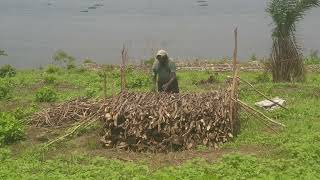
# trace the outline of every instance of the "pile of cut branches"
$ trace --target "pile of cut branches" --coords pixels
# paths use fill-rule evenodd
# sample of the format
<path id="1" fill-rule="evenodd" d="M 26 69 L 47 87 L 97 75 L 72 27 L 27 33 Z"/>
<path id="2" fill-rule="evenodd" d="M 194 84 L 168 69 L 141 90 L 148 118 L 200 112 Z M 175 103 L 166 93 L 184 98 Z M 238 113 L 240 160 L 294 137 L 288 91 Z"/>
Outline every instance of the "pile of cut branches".
<path id="1" fill-rule="evenodd" d="M 202 93 L 172 94 L 144 93 L 122 93 L 112 98 L 98 102 L 91 102 L 86 99 L 80 99 L 61 104 L 34 115 L 32 122 L 38 126 L 59 126 L 76 122 L 76 124 L 87 121 L 98 120 L 102 121 L 104 125 L 101 140 L 102 144 L 108 148 L 117 148 L 139 152 L 163 152 L 192 149 L 199 145 L 211 147 L 217 147 L 220 143 L 224 143 L 233 137 L 233 121 L 237 120 L 238 116 L 237 105 L 234 105 L 231 117 L 230 112 L 230 89 L 225 90 Z"/>
<path id="2" fill-rule="evenodd" d="M 126 93 L 116 98 L 112 99 L 106 107 L 105 112 L 105 134 L 101 140 L 106 147 L 111 148 L 117 148 L 128 149 L 139 152 L 141 151 L 162 152 L 191 149 L 199 145 L 211 147 L 215 147 L 233 137 L 232 133 L 231 122 L 229 114 L 229 98 L 228 93 L 214 91 L 214 92 L 194 94 L 178 94 Z"/>

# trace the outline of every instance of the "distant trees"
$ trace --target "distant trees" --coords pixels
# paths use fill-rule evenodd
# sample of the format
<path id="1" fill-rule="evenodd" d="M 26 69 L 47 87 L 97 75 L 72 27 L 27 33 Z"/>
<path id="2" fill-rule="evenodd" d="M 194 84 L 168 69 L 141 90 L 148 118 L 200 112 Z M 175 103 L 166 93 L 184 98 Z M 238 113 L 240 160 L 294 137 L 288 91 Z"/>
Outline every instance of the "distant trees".
<path id="1" fill-rule="evenodd" d="M 68 69 L 72 69 L 76 67 L 75 62 L 76 59 L 72 56 L 68 54 L 65 51 L 59 50 L 54 53 L 53 58 L 54 62 L 61 66 L 65 66 Z"/>
<path id="2" fill-rule="evenodd" d="M 305 70 L 304 68 L 302 51 L 299 45 L 296 40 L 296 23 L 302 20 L 307 11 L 311 9 L 320 5 L 320 0 L 271 0 L 266 10 L 272 18 L 274 26 L 272 34 L 273 45 L 272 46 L 272 51 L 270 60 L 271 70 L 274 82 L 287 82 L 300 81 L 304 80 L 305 76 Z"/>
<path id="3" fill-rule="evenodd" d="M 0 49 L 0 56 L 8 56 L 5 52 L 5 51 Z"/>

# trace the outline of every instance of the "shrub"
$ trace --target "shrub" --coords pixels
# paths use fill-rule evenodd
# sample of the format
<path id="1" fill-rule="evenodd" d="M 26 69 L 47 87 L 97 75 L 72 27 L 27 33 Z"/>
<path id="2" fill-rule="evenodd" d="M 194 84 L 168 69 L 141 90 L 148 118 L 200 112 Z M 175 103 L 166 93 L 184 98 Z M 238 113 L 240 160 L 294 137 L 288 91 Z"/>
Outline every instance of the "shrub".
<path id="1" fill-rule="evenodd" d="M 85 92 L 85 96 L 90 98 L 95 96 L 97 94 L 98 90 L 90 87 L 91 88 L 86 88 Z"/>
<path id="2" fill-rule="evenodd" d="M 10 149 L 6 148 L 0 148 L 0 161 L 6 160 L 6 159 L 10 158 L 11 154 L 11 153 Z"/>
<path id="3" fill-rule="evenodd" d="M 0 79 L 0 100 L 3 99 L 8 98 L 9 95 L 12 90 L 13 86 L 12 82 L 7 79 Z"/>
<path id="4" fill-rule="evenodd" d="M 268 74 L 269 73 L 263 72 L 265 73 L 260 74 L 256 77 L 255 78 L 256 82 L 263 83 L 272 81 L 271 80 L 271 79 Z"/>
<path id="5" fill-rule="evenodd" d="M 69 62 L 67 65 L 67 69 L 69 70 L 77 68 L 76 67 L 76 66 L 74 62 Z"/>
<path id="6" fill-rule="evenodd" d="M 88 58 L 84 59 L 83 63 L 85 64 L 92 63 L 96 63 L 94 61 Z"/>
<path id="7" fill-rule="evenodd" d="M 127 79 L 127 87 L 130 88 L 136 88 L 147 87 L 151 84 L 152 84 L 150 77 L 146 75 L 142 75 L 134 73 L 135 74 L 131 74 L 131 75 L 126 77 Z"/>
<path id="8" fill-rule="evenodd" d="M 44 83 L 47 84 L 54 84 L 57 79 L 56 77 L 52 76 L 48 75 L 50 76 L 45 76 L 44 79 Z"/>
<path id="9" fill-rule="evenodd" d="M 45 87 L 41 89 L 36 92 L 36 101 L 39 102 L 54 102 L 58 99 L 58 95 L 57 94 L 53 89 L 48 87 Z"/>
<path id="10" fill-rule="evenodd" d="M 31 105 L 31 107 L 29 108 L 17 108 L 13 113 L 14 117 L 18 120 L 22 120 L 32 115 L 35 111 L 35 107 Z"/>
<path id="11" fill-rule="evenodd" d="M 0 77 L 4 78 L 5 77 L 14 77 L 16 74 L 16 69 L 10 65 L 5 65 L 1 67 L 0 70 Z"/>
<path id="12" fill-rule="evenodd" d="M 50 74 L 53 73 L 55 73 L 59 71 L 59 67 L 58 67 L 54 65 L 50 65 L 46 68 L 46 72 Z"/>
<path id="13" fill-rule="evenodd" d="M 1 145 L 12 143 L 16 141 L 21 139 L 23 136 L 23 127 L 22 123 L 17 120 L 14 115 L 10 114 L 11 113 L 0 112 L 0 146 L 3 146 Z"/>
<path id="14" fill-rule="evenodd" d="M 144 61 L 144 65 L 149 66 L 151 67 L 153 64 L 155 60 L 155 58 L 151 58 L 149 59 Z"/>

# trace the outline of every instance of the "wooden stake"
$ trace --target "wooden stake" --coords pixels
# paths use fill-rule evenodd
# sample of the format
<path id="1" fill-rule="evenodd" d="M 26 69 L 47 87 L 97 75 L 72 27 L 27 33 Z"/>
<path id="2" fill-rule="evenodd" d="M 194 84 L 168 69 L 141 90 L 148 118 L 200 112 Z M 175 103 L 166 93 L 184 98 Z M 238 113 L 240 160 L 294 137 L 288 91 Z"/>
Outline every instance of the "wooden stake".
<path id="1" fill-rule="evenodd" d="M 234 48 L 233 59 L 233 78 L 231 90 L 231 98 L 234 99 L 235 99 L 235 93 L 237 90 L 237 78 L 238 74 L 237 61 L 237 53 L 238 49 L 237 40 L 237 27 L 234 31 L 235 44 Z M 234 107 L 234 101 L 230 101 L 230 122 L 232 133 L 234 133 L 234 124 L 236 119 L 234 117 L 234 111 L 233 113 Z"/>
<path id="2" fill-rule="evenodd" d="M 104 75 L 103 73 L 104 77 L 104 81 L 103 79 L 104 87 L 104 98 L 106 101 L 107 97 L 107 76 L 105 70 L 104 71 Z"/>
<path id="3" fill-rule="evenodd" d="M 122 59 L 120 60 L 122 60 L 121 63 L 120 71 L 121 75 L 121 93 L 125 91 L 126 84 L 125 79 L 125 70 L 126 62 L 128 58 L 127 51 L 127 49 L 124 43 L 123 48 L 121 54 Z"/>

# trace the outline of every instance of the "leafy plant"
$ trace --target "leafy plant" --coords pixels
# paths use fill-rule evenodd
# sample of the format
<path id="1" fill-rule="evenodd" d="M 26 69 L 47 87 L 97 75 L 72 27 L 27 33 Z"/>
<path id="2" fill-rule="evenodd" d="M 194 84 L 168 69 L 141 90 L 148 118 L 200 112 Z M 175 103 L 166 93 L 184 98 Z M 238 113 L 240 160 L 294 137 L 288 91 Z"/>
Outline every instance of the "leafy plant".
<path id="1" fill-rule="evenodd" d="M 319 54 L 319 51 L 317 50 L 311 50 L 309 56 L 306 57 L 304 61 L 304 63 L 309 65 L 312 64 L 320 64 L 320 58 L 318 54 Z"/>
<path id="2" fill-rule="evenodd" d="M 148 75 L 140 74 L 132 74 L 129 76 L 127 76 L 127 87 L 130 88 L 137 88 L 148 87 L 151 83 L 152 85 L 150 77 Z"/>
<path id="3" fill-rule="evenodd" d="M 0 69 L 0 77 L 4 78 L 5 77 L 14 77 L 16 74 L 16 69 L 12 67 L 13 66 L 7 64 L 7 65 L 2 66 Z"/>
<path id="4" fill-rule="evenodd" d="M 52 74 L 53 73 L 57 73 L 60 69 L 60 68 L 54 65 L 48 65 L 48 66 L 45 71 L 46 71 L 46 73 Z"/>
<path id="5" fill-rule="evenodd" d="M 269 81 L 271 80 L 268 73 L 266 72 L 262 72 L 264 73 L 260 73 L 257 77 L 255 77 L 256 82 L 261 83 L 271 82 Z"/>
<path id="6" fill-rule="evenodd" d="M 58 99 L 58 95 L 57 94 L 53 89 L 48 87 L 45 87 L 41 89 L 36 92 L 35 98 L 37 102 L 54 102 Z"/>
<path id="7" fill-rule="evenodd" d="M 0 112 L 0 146 L 2 146 L 5 144 L 13 143 L 14 142 L 21 139 L 23 136 L 23 127 L 22 123 L 17 120 L 12 114 L 3 112 Z"/>
<path id="8" fill-rule="evenodd" d="M 13 87 L 14 87 L 12 81 L 11 81 L 8 79 L 1 79 L 0 77 L 0 100 L 3 99 L 8 98 L 10 93 L 11 92 Z"/>
<path id="9" fill-rule="evenodd" d="M 250 61 L 257 61 L 257 57 L 256 54 L 252 54 L 250 58 Z"/>
<path id="10" fill-rule="evenodd" d="M 269 13 L 273 20 L 274 27 L 272 35 L 273 44 L 272 47 L 272 52 L 270 60 L 272 73 L 274 82 L 287 82 L 300 81 L 304 80 L 305 76 L 305 70 L 303 64 L 302 52 L 296 40 L 296 24 L 301 20 L 302 20 L 307 11 L 314 7 L 318 7 L 320 4 L 320 0 L 270 0 L 272 1 L 268 4 L 267 11 Z"/>
<path id="11" fill-rule="evenodd" d="M 85 92 L 85 96 L 90 98 L 96 96 L 98 92 L 98 90 L 94 88 L 90 87 L 88 88 L 86 88 Z"/>
<path id="12" fill-rule="evenodd" d="M 47 84 L 54 84 L 57 79 L 56 77 L 51 75 L 48 75 L 44 77 L 44 83 Z"/>
<path id="13" fill-rule="evenodd" d="M 83 63 L 85 64 L 92 63 L 96 63 L 94 61 L 88 58 L 84 59 Z"/>
<path id="14" fill-rule="evenodd" d="M 0 49 L 0 56 L 8 56 L 5 52 L 5 51 Z"/>
<path id="15" fill-rule="evenodd" d="M 151 67 L 153 64 L 155 60 L 155 58 L 151 58 L 149 59 L 144 61 L 144 65 Z"/>
<path id="16" fill-rule="evenodd" d="M 68 69 L 72 69 L 76 67 L 75 62 L 75 58 L 72 56 L 68 54 L 65 51 L 59 50 L 54 53 L 53 58 L 54 62 L 55 62 L 61 66 L 65 66 Z"/>

